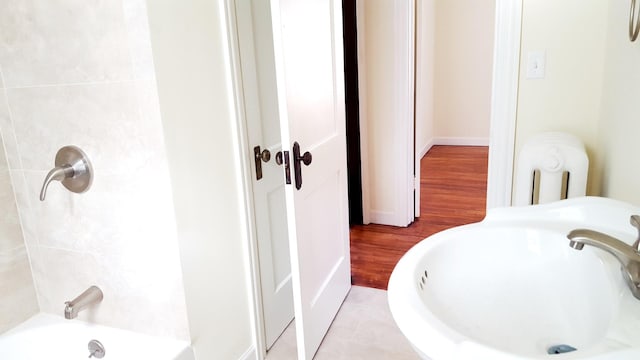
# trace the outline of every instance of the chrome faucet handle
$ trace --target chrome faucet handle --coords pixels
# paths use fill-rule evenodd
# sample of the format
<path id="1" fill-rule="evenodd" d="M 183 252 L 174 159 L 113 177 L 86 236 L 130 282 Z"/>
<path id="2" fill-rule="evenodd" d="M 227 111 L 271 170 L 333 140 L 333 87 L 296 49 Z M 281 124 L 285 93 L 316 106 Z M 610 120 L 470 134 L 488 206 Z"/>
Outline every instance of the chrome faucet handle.
<path id="1" fill-rule="evenodd" d="M 633 247 L 635 251 L 639 251 L 640 241 L 640 215 L 631 215 L 630 218 L 630 224 L 635 227 L 638 231 L 638 235 L 636 240 L 633 244 L 632 247 Z"/>
<path id="2" fill-rule="evenodd" d="M 74 171 L 72 166 L 67 164 L 67 165 L 60 166 L 56 167 L 49 172 L 45 178 L 40 194 L 40 200 L 43 201 L 45 200 L 48 187 L 51 182 L 55 180 L 57 181 L 61 181 L 67 178 L 70 178 L 74 176 Z"/>
<path id="3" fill-rule="evenodd" d="M 65 188 L 75 193 L 81 193 L 87 191 L 91 185 L 93 177 L 93 170 L 91 164 L 86 155 L 82 150 L 75 146 L 65 146 L 57 152 L 55 160 L 55 167 L 47 174 L 40 193 L 40 200 L 45 201 L 47 189 L 50 183 L 55 180 L 60 181 Z"/>

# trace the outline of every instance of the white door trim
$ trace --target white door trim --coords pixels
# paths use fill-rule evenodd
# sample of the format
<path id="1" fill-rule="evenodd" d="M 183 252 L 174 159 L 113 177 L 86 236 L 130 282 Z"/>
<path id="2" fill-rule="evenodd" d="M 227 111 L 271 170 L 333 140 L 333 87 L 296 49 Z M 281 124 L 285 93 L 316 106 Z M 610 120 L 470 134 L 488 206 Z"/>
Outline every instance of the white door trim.
<path id="1" fill-rule="evenodd" d="M 400 6 L 396 5 L 400 11 L 405 13 L 406 23 L 400 26 L 399 33 L 404 33 L 407 39 L 406 52 L 406 57 L 413 60 L 408 63 L 402 63 L 399 69 L 404 77 L 410 80 L 405 83 L 406 88 L 403 94 L 405 98 L 399 101 L 405 105 L 406 112 L 401 118 L 405 119 L 404 126 L 401 132 L 406 147 L 403 152 L 406 154 L 406 170 L 404 174 L 397 174 L 400 178 L 397 183 L 401 188 L 396 190 L 398 194 L 405 194 L 405 202 L 399 207 L 406 209 L 399 216 L 404 215 L 402 221 L 409 226 L 415 219 L 416 215 L 415 182 L 415 174 L 414 172 L 416 159 L 415 134 L 415 92 L 416 84 L 415 79 L 416 39 L 416 0 L 409 0 L 408 5 Z"/>
<path id="2" fill-rule="evenodd" d="M 384 165 L 395 172 L 395 188 L 391 189 L 396 196 L 394 208 L 394 213 L 376 212 L 370 209 L 371 214 L 378 213 L 377 219 L 372 219 L 375 223 L 392 224 L 399 226 L 406 226 L 414 221 L 415 217 L 414 191 L 415 131 L 415 109 L 414 105 L 415 95 L 415 13 L 416 8 L 414 0 L 394 2 L 394 14 L 397 24 L 395 31 L 398 42 L 396 49 L 400 51 L 398 60 L 395 61 L 396 83 L 392 86 L 397 89 L 394 108 L 401 110 L 397 118 L 397 130 L 394 141 L 398 148 L 388 149 L 396 154 L 397 164 L 390 164 Z"/>
<path id="3" fill-rule="evenodd" d="M 363 207 L 363 224 L 372 222 L 400 226 L 406 226 L 413 222 L 416 214 L 414 196 L 415 179 L 414 175 L 415 157 L 416 151 L 414 142 L 415 122 L 414 124 L 415 69 L 414 62 L 416 50 L 415 33 L 416 0 L 393 2 L 393 12 L 387 15 L 394 19 L 393 36 L 395 40 L 394 50 L 396 57 L 389 69 L 394 75 L 395 82 L 389 85 L 396 91 L 391 101 L 395 113 L 395 128 L 393 132 L 393 146 L 386 148 L 396 160 L 391 164 L 381 164 L 369 150 L 374 144 L 369 144 L 367 135 L 369 130 L 367 95 L 366 22 L 365 5 L 367 0 L 358 0 L 356 4 L 357 20 L 357 27 L 359 87 L 362 189 Z M 392 179 L 393 185 L 388 188 L 394 195 L 394 200 L 384 209 L 376 209 L 372 208 L 371 170 L 383 166 L 393 173 Z"/>
<path id="4" fill-rule="evenodd" d="M 487 189 L 487 209 L 511 205 L 511 195 L 513 183 L 513 176 L 518 89 L 522 16 L 522 8 L 523 0 L 497 0 L 496 4 L 492 101 L 489 147 L 489 159 Z"/>
<path id="5" fill-rule="evenodd" d="M 361 178 L 363 217 L 363 224 L 369 224 L 371 221 L 371 209 L 369 172 L 368 151 L 368 126 L 366 121 L 367 117 L 367 98 L 366 91 L 367 87 L 366 76 L 366 63 L 365 38 L 363 29 L 366 29 L 365 16 L 365 0 L 356 0 L 357 42 L 358 69 L 359 113 L 361 164 Z"/>
<path id="6" fill-rule="evenodd" d="M 244 201 L 244 208 L 246 232 L 245 254 L 247 275 L 247 284 L 250 319 L 252 319 L 252 332 L 253 346 L 246 353 L 242 355 L 240 359 L 250 359 L 263 360 L 266 355 L 266 344 L 264 326 L 264 316 L 262 303 L 258 249 L 258 239 L 257 235 L 253 199 L 251 161 L 253 155 L 249 153 L 247 122 L 245 106 L 244 87 L 238 33 L 238 21 L 251 19 L 251 14 L 244 14 L 238 18 L 238 12 L 243 11 L 250 12 L 250 6 L 237 7 L 236 0 L 224 0 L 224 8 L 226 19 L 230 59 L 230 67 L 233 71 L 229 75 L 233 84 L 233 88 L 237 118 L 236 124 L 235 141 L 240 161 L 238 165 L 242 174 L 242 186 Z"/>

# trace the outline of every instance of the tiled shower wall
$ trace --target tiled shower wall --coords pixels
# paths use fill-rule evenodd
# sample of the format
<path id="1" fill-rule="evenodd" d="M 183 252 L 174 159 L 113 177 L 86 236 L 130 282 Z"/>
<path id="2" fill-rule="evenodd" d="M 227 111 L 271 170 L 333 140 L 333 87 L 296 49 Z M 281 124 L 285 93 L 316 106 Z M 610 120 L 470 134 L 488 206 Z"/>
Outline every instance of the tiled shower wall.
<path id="1" fill-rule="evenodd" d="M 189 338 L 172 199 L 155 83 L 145 4 L 144 0 L 101 1 L 97 0 L 64 0 L 27 2 L 20 0 L 5 0 L 0 15 L 0 69 L 3 75 L 7 111 L 3 117 L 0 104 L 0 128 L 7 153 L 9 173 L 13 182 L 40 311 L 62 315 L 65 301 L 71 299 L 93 284 L 102 288 L 105 300 L 95 309 L 82 313 L 80 317 L 99 323 L 155 335 L 163 335 L 185 340 Z M 56 151 L 64 145 L 77 145 L 86 152 L 93 164 L 95 175 L 92 187 L 85 194 L 72 194 L 57 183 L 50 184 L 44 203 L 37 199 L 44 177 L 52 167 Z"/>
<path id="2" fill-rule="evenodd" d="M 18 215 L 14 193 L 11 183 L 4 147 L 0 143 L 0 333 L 21 322 L 32 315 L 38 312 L 38 305 L 28 257 Z M 2 76 L 0 76 L 0 122 L 4 123 L 9 120 L 9 116 Z"/>

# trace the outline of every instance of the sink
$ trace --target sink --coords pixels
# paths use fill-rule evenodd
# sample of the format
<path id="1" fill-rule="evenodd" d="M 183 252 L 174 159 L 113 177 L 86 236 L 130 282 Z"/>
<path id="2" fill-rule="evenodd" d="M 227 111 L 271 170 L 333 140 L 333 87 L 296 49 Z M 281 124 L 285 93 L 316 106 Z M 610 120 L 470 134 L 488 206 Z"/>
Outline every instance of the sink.
<path id="1" fill-rule="evenodd" d="M 640 301 L 634 298 L 623 280 L 618 262 L 609 254 L 595 248 L 586 248 L 582 252 L 572 249 L 566 236 L 573 228 L 588 228 L 609 234 L 631 244 L 637 236 L 636 230 L 627 223 L 630 215 L 640 213 L 640 208 L 610 199 L 585 197 L 544 205 L 491 210 L 482 222 L 450 229 L 426 238 L 405 254 L 394 270 L 389 283 L 388 296 L 392 314 L 399 327 L 423 359 L 443 360 L 456 359 L 636 359 L 640 358 Z M 569 352 L 549 355 L 558 349 Z"/>

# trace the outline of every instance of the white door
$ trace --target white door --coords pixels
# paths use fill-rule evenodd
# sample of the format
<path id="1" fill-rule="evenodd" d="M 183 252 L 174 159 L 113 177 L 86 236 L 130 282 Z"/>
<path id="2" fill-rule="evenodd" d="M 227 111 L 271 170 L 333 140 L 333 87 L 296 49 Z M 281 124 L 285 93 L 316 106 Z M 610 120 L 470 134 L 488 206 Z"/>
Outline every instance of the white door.
<path id="1" fill-rule="evenodd" d="M 290 246 L 297 342 L 299 359 L 312 359 L 350 288 L 350 261 L 347 189 L 342 30 L 341 0 L 272 0 L 272 10 L 276 73 L 283 149 L 287 151 L 284 157 L 289 166 L 291 183 L 285 189 Z M 307 152 L 312 156 L 296 160 L 294 142 L 300 145 L 300 157 Z"/>
<path id="2" fill-rule="evenodd" d="M 252 185 L 255 228 L 257 241 L 264 334 L 266 349 L 270 349 L 294 317 L 293 299 L 284 189 L 284 178 L 282 168 L 275 163 L 275 154 L 281 150 L 280 123 L 275 78 L 274 54 L 270 5 L 267 1 L 236 1 L 238 18 L 237 22 L 243 83 L 249 152 L 252 156 Z M 259 156 L 266 150 L 270 153 L 270 159 Z M 258 172 L 262 173 L 258 180 Z"/>

